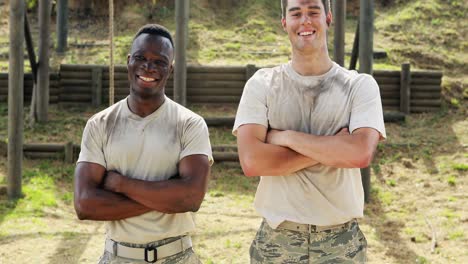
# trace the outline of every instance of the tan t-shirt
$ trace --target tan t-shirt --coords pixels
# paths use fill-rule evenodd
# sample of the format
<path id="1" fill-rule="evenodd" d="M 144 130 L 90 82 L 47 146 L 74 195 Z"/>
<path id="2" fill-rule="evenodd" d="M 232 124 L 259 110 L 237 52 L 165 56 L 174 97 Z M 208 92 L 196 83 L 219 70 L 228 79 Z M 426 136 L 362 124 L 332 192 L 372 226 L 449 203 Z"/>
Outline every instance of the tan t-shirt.
<path id="1" fill-rule="evenodd" d="M 269 128 L 283 130 L 293 130 L 316 135 L 335 135 L 342 127 L 348 127 L 351 132 L 358 128 L 365 127 L 375 128 L 380 133 L 382 138 L 386 138 L 379 88 L 372 76 L 347 70 L 334 63 L 332 68 L 322 76 L 302 76 L 294 71 L 290 63 L 273 68 L 261 69 L 246 83 L 236 116 L 233 132 L 235 135 L 239 126 L 246 124 L 259 124 Z M 304 169 L 290 175 L 280 176 L 262 176 L 256 193 L 254 204 L 256 209 L 267 221 L 271 227 L 275 228 L 285 220 L 322 226 L 339 224 L 363 216 L 364 197 L 360 173 L 359 169 L 336 168 L 320 165 Z"/>
<path id="2" fill-rule="evenodd" d="M 153 113 L 143 118 L 131 112 L 128 107 L 126 98 L 90 118 L 84 130 L 78 162 L 90 162 L 100 164 L 109 171 L 114 170 L 128 177 L 150 181 L 157 181 L 166 180 L 178 172 L 178 164 L 180 160 L 189 155 L 200 154 L 208 156 L 211 164 L 213 160 L 207 126 L 203 118 L 166 97 L 164 103 Z M 190 212 L 174 214 L 169 214 L 153 211 L 142 215 L 121 220 L 107 222 L 107 236 L 116 241 L 134 243 L 146 243 L 191 232 L 195 229 L 194 214 Z"/>

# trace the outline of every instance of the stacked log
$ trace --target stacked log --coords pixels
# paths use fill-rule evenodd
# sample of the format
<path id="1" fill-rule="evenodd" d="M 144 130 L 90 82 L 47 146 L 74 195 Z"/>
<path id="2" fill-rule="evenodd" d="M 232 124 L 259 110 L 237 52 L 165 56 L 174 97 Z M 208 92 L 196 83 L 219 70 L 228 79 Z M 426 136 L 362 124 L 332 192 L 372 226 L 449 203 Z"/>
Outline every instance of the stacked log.
<path id="1" fill-rule="evenodd" d="M 442 72 L 429 72 L 417 71 L 411 73 L 411 98 L 410 102 L 411 112 L 418 113 L 422 112 L 426 112 L 439 111 L 441 104 L 441 84 Z"/>
<path id="2" fill-rule="evenodd" d="M 49 81 L 50 86 L 49 93 L 50 91 L 49 102 L 50 104 L 54 104 L 58 103 L 60 91 L 59 86 L 59 77 L 58 73 L 50 73 L 50 83 Z M 24 101 L 25 105 L 29 105 L 31 101 L 31 97 L 33 86 L 33 79 L 32 74 L 24 74 Z M 0 73 L 0 102 L 8 102 L 8 73 Z"/>

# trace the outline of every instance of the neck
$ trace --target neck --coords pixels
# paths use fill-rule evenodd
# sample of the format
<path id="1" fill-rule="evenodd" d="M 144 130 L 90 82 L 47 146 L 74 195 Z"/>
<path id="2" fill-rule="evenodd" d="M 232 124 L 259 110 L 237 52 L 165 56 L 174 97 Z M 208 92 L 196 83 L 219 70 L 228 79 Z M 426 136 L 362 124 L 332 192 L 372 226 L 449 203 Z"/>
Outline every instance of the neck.
<path id="1" fill-rule="evenodd" d="M 292 66 L 295 71 L 304 76 L 315 76 L 324 74 L 329 71 L 333 64 L 329 56 L 326 46 L 318 50 L 312 52 L 308 51 L 307 52 L 293 49 L 292 56 Z"/>
<path id="2" fill-rule="evenodd" d="M 141 117 L 145 117 L 153 113 L 154 112 L 164 103 L 165 99 L 164 93 L 161 94 L 154 97 L 148 98 L 142 98 L 139 96 L 131 92 L 129 97 L 127 101 L 130 111 L 137 115 Z"/>

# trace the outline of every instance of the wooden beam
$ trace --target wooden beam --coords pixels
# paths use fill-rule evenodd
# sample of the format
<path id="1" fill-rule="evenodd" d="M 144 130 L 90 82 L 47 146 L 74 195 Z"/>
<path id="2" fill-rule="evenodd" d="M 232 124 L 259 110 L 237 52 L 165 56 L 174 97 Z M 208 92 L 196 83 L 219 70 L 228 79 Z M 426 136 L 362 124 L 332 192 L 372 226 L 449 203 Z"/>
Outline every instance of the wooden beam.
<path id="1" fill-rule="evenodd" d="M 345 51 L 345 34 L 346 28 L 345 30 L 346 12 L 346 0 L 335 0 L 334 11 L 333 18 L 334 16 L 334 58 L 335 62 L 344 67 Z"/>
<path id="2" fill-rule="evenodd" d="M 175 58 L 174 83 L 174 100 L 179 103 L 183 105 L 187 104 L 186 92 L 187 70 L 186 53 L 188 33 L 189 7 L 189 0 L 181 0 L 176 2 L 176 26 L 175 49 Z"/>
<path id="3" fill-rule="evenodd" d="M 9 48 L 9 77 L 8 85 L 9 89 L 8 100 L 8 162 L 7 191 L 9 199 L 15 199 L 20 198 L 21 194 L 22 169 L 23 151 L 23 103 L 24 65 L 24 28 L 25 6 L 25 1 L 10 1 L 9 36 L 10 43 Z"/>
<path id="4" fill-rule="evenodd" d="M 373 74 L 373 39 L 374 17 L 374 0 L 360 0 L 359 39 L 359 71 L 362 73 Z M 369 167 L 361 169 L 362 182 L 364 190 L 365 199 L 366 203 L 370 201 L 370 168 Z"/>
<path id="5" fill-rule="evenodd" d="M 68 0 L 57 0 L 57 15 L 56 20 L 57 42 L 57 47 L 56 51 L 59 53 L 63 53 L 66 51 L 67 47 L 68 24 Z"/>
<path id="6" fill-rule="evenodd" d="M 38 122 L 46 122 L 48 118 L 49 90 L 49 60 L 50 26 L 51 3 L 50 0 L 39 0 L 39 43 L 38 74 L 37 97 L 36 105 L 37 109 L 37 114 Z"/>

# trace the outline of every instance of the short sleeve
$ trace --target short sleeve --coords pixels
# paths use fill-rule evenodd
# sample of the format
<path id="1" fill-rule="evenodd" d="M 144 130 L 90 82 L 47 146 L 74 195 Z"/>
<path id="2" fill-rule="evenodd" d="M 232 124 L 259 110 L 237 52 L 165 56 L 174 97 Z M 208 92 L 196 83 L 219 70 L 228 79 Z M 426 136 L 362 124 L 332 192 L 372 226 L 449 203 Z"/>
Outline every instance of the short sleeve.
<path id="1" fill-rule="evenodd" d="M 106 161 L 104 156 L 103 147 L 103 138 L 98 126 L 94 119 L 89 119 L 86 125 L 83 133 L 81 145 L 81 149 L 77 163 L 82 162 L 90 162 L 99 164 L 106 168 L 107 168 Z"/>
<path id="2" fill-rule="evenodd" d="M 241 125 L 248 124 L 258 124 L 263 126 L 268 127 L 267 104 L 267 100 L 266 89 L 267 85 L 268 85 L 264 76 L 265 74 L 264 70 L 259 70 L 249 79 L 245 85 L 241 99 L 238 108 L 232 133 L 237 136 L 237 130 Z"/>
<path id="3" fill-rule="evenodd" d="M 384 123 L 382 104 L 378 84 L 372 76 L 365 74 L 359 76 L 354 84 L 355 93 L 352 100 L 352 105 L 349 129 L 352 133 L 355 129 L 366 127 L 373 128 L 379 132 L 382 138 L 386 138 L 386 133 Z"/>
<path id="4" fill-rule="evenodd" d="M 205 121 L 202 117 L 196 116 L 198 117 L 189 118 L 185 123 L 183 132 L 182 137 L 182 150 L 178 159 L 181 160 L 186 156 L 199 154 L 208 156 L 209 162 L 211 166 L 214 161 L 212 156 L 212 152 L 209 137 L 209 131 Z"/>

